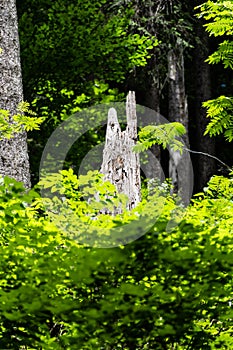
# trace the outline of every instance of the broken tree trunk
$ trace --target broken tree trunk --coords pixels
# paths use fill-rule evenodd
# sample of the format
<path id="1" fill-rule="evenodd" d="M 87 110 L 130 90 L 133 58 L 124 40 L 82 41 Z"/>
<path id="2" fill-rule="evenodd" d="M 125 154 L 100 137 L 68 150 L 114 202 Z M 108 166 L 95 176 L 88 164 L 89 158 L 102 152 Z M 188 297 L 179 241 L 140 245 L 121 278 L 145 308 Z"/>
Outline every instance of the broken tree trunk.
<path id="1" fill-rule="evenodd" d="M 108 115 L 108 119 L 105 145 L 103 153 L 103 160 L 100 172 L 104 174 L 105 181 L 109 181 L 116 186 L 117 191 L 126 195 L 128 198 L 127 210 L 132 210 L 140 201 L 141 196 L 140 193 L 141 186 L 140 175 L 140 168 L 139 155 L 132 150 L 133 146 L 135 146 L 137 139 L 137 123 L 136 108 L 135 93 L 130 91 L 127 97 L 126 106 L 127 126 L 125 131 L 122 131 L 117 118 L 117 113 L 114 108 L 110 108 Z M 121 211 L 120 207 L 117 212 Z"/>

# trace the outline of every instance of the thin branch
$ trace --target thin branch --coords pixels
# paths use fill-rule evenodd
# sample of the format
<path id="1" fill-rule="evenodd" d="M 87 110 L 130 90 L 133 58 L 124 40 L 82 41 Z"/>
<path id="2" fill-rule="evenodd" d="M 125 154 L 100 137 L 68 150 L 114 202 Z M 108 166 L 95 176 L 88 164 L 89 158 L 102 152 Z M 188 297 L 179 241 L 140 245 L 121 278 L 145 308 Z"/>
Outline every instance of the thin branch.
<path id="1" fill-rule="evenodd" d="M 191 153 L 200 154 L 206 156 L 207 156 L 216 160 L 223 165 L 229 170 L 232 170 L 232 168 L 218 158 L 210 154 L 203 152 L 190 150 L 190 149 L 185 148 L 183 149 Z"/>

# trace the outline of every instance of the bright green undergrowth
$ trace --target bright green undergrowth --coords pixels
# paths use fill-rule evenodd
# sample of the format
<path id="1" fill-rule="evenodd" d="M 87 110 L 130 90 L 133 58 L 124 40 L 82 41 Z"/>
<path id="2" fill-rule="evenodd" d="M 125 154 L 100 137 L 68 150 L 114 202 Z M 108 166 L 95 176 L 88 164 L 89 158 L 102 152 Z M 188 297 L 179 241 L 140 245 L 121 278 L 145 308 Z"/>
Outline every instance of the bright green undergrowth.
<path id="1" fill-rule="evenodd" d="M 9 178 L 2 179 L 0 187 L 0 252 L 1 256 L 0 263 L 0 346 L 5 349 L 160 349 L 169 349 L 230 349 L 232 340 L 232 247 L 233 208 L 232 195 L 232 178 L 214 176 L 203 193 L 197 195 L 187 209 L 183 208 L 176 227 L 170 233 L 165 230 L 176 206 L 176 198 L 171 196 L 165 186 L 161 186 L 145 196 L 141 204 L 131 213 L 125 210 L 117 217 L 101 214 L 100 209 L 110 205 L 124 205 L 126 199 L 116 194 L 115 188 L 109 183 L 104 183 L 101 175 L 96 172 L 77 178 L 70 169 L 42 180 L 41 185 L 45 190 L 43 200 L 36 190 L 25 191 L 21 184 Z M 73 220 L 76 231 L 84 234 L 83 225 L 89 223 L 86 236 L 96 234 L 95 227 L 104 228 L 120 227 L 137 220 L 146 211 L 147 215 L 156 217 L 145 235 L 127 245 L 111 248 L 101 248 L 89 247 L 73 237 L 70 231 L 66 231 L 64 223 Z M 163 203 L 160 215 L 155 216 L 159 201 Z M 59 210 L 61 203 L 65 203 L 65 213 Z M 100 197 L 96 201 L 97 191 Z M 122 229 L 122 235 L 128 233 Z M 93 198 L 89 202 L 87 196 Z"/>

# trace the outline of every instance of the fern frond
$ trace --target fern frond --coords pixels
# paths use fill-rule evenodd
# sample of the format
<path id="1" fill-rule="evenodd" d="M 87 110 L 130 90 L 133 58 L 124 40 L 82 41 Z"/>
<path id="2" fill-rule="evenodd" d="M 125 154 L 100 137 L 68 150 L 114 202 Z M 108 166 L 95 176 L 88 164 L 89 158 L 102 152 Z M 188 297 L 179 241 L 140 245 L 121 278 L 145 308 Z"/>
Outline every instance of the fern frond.
<path id="1" fill-rule="evenodd" d="M 218 16 L 216 16 L 214 20 L 214 22 L 203 25 L 205 26 L 207 31 L 210 35 L 219 36 L 228 35 L 232 35 L 233 33 L 232 22 L 232 18 L 231 20 L 229 19 L 222 18 Z"/>
<path id="2" fill-rule="evenodd" d="M 206 196 L 213 198 L 213 197 L 216 198 L 224 197 L 229 199 L 232 200 L 233 196 L 233 178 L 226 178 L 228 177 L 214 175 L 210 180 L 207 187 L 206 187 L 204 191 Z"/>
<path id="3" fill-rule="evenodd" d="M 224 132 L 224 135 L 227 140 L 230 141 L 233 139 L 233 97 L 220 96 L 218 98 L 204 102 L 203 105 L 207 110 L 207 115 L 211 120 L 207 127 L 204 135 L 208 134 L 212 136 L 218 135 Z"/>
<path id="4" fill-rule="evenodd" d="M 214 1 L 208 0 L 203 4 L 196 8 L 200 11 L 199 16 L 210 22 L 208 22 L 205 26 L 208 33 L 216 37 L 225 35 L 226 36 L 233 35 L 233 27 L 232 23 L 233 15 L 233 2 L 222 0 Z M 220 96 L 219 98 L 205 102 L 203 105 L 207 110 L 207 115 L 211 120 L 206 129 L 205 134 L 209 134 L 211 136 L 223 133 L 227 141 L 233 141 L 233 97 Z M 222 62 L 225 68 L 230 68 L 233 70 L 233 40 L 225 40 L 219 44 L 217 51 L 210 55 L 206 61 L 211 64 Z"/>
<path id="5" fill-rule="evenodd" d="M 182 136 L 186 132 L 185 128 L 182 124 L 177 122 L 172 123 L 159 125 L 153 126 L 155 125 L 150 125 L 143 128 L 139 133 L 139 141 L 133 149 L 136 152 L 141 152 L 151 147 L 155 144 L 161 145 L 164 149 L 170 146 L 174 151 L 179 150 L 182 154 L 183 148 L 183 143 L 176 138 Z"/>
<path id="6" fill-rule="evenodd" d="M 216 2 L 208 0 L 208 1 L 201 5 L 196 8 L 200 11 L 199 16 L 204 18 L 206 20 L 210 22 L 205 25 L 206 29 L 210 35 L 218 36 L 227 35 L 232 35 L 233 33 L 232 21 L 233 11 L 233 5 L 232 1 L 218 1 Z"/>
<path id="7" fill-rule="evenodd" d="M 224 68 L 228 68 L 229 66 L 232 70 L 233 68 L 233 41 L 230 41 L 226 40 L 219 44 L 219 45 L 218 49 L 211 55 L 210 55 L 206 61 L 207 62 L 211 64 L 216 64 L 222 61 L 223 65 L 224 63 Z"/>

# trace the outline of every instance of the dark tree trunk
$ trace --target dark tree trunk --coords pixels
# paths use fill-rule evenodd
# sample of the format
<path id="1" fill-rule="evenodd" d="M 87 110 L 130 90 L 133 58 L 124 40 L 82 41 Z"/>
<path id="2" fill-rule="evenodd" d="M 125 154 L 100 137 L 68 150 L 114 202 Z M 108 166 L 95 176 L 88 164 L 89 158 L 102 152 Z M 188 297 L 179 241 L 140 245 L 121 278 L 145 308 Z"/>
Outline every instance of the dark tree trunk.
<path id="1" fill-rule="evenodd" d="M 185 90 L 184 68 L 184 64 L 183 51 L 182 47 L 177 45 L 177 47 L 173 49 L 168 52 L 168 77 L 169 81 L 168 104 L 168 113 L 170 122 L 178 122 L 182 123 L 185 127 L 187 131 L 183 138 L 186 148 L 189 148 L 188 127 L 188 117 L 187 100 Z M 178 151 L 174 151 L 170 150 L 169 169 L 169 177 L 171 177 L 174 188 L 174 193 L 186 187 L 185 184 L 189 179 L 190 174 L 189 174 L 184 162 L 186 158 L 184 153 L 184 156 Z"/>
<path id="2" fill-rule="evenodd" d="M 185 127 L 187 131 L 183 138 L 187 146 L 189 146 L 188 129 L 188 116 L 187 99 L 185 89 L 184 64 L 183 48 L 178 46 L 177 48 L 173 49 L 168 52 L 168 70 L 169 88 L 168 105 L 169 113 L 168 111 L 169 117 L 169 121 L 174 122 L 174 121 L 182 123 Z"/>
<path id="3" fill-rule="evenodd" d="M 159 114 L 160 112 L 160 105 L 159 82 L 159 76 L 158 65 L 156 56 L 153 56 L 149 64 L 149 68 L 147 67 L 148 71 L 145 74 L 145 78 L 144 78 L 147 83 L 146 94 L 145 92 L 144 98 L 142 102 L 143 105 L 153 110 Z M 158 162 L 150 161 L 146 164 L 144 166 L 148 179 L 161 179 L 161 171 L 160 162 L 161 158 L 160 147 L 159 145 L 154 145 L 147 151 L 151 152 L 151 156 L 156 158 Z"/>
<path id="4" fill-rule="evenodd" d="M 206 117 L 206 112 L 202 105 L 203 102 L 211 98 L 211 90 L 210 67 L 205 61 L 208 56 L 209 39 L 208 35 L 200 22 L 196 23 L 196 35 L 202 42 L 196 45 L 194 52 L 195 84 L 195 102 L 194 117 L 196 129 L 195 142 L 193 148 L 198 151 L 208 153 L 214 156 L 215 152 L 215 139 L 208 136 L 204 136 L 205 129 L 209 121 Z M 201 155 L 194 155 L 193 160 L 195 167 L 195 190 L 198 191 L 202 190 L 210 178 L 216 171 L 215 159 Z"/>
<path id="5" fill-rule="evenodd" d="M 20 58 L 20 52 L 18 32 L 18 26 L 16 6 L 15 0 L 1 0 L 0 7 L 0 47 L 2 51 L 0 58 L 0 109 L 9 110 L 11 115 L 17 114 L 17 107 L 19 103 L 23 101 L 23 91 Z M 9 176 L 23 182 L 26 187 L 30 188 L 30 182 L 29 161 L 27 149 L 27 137 L 25 132 L 21 132 L 9 140 L 0 140 L 0 174 L 4 176 Z"/>

